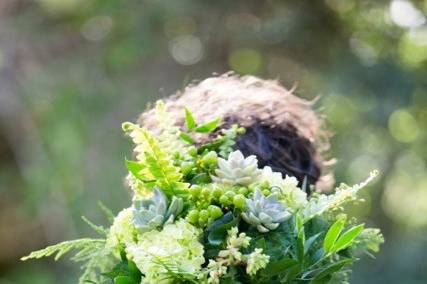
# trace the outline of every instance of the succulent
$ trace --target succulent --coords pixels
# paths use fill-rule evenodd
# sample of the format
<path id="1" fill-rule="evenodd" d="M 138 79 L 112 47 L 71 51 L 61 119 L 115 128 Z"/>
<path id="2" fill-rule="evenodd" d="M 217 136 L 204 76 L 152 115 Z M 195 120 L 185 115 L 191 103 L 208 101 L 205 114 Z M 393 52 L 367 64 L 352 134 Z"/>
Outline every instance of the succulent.
<path id="1" fill-rule="evenodd" d="M 141 232 L 146 232 L 161 226 L 166 223 L 172 223 L 176 217 L 183 209 L 183 200 L 174 196 L 171 202 L 168 207 L 168 201 L 166 196 L 159 188 L 155 187 L 153 190 L 153 194 L 150 198 L 146 199 L 137 199 L 133 201 L 133 222 L 136 228 Z"/>
<path id="2" fill-rule="evenodd" d="M 242 218 L 248 223 L 256 227 L 259 232 L 265 233 L 275 229 L 283 222 L 288 219 L 292 215 L 285 208 L 281 202 L 277 200 L 276 196 L 272 194 L 267 197 L 264 196 L 262 192 L 258 189 L 256 189 L 252 198 L 253 199 L 246 199 L 246 211 L 242 213 Z"/>
<path id="3" fill-rule="evenodd" d="M 261 175 L 262 171 L 258 169 L 258 162 L 255 156 L 252 155 L 246 158 L 243 155 L 240 151 L 235 151 L 229 154 L 228 160 L 218 158 L 218 169 L 215 170 L 216 176 L 212 176 L 212 181 L 229 185 L 242 185 L 246 186 L 256 181 Z"/>

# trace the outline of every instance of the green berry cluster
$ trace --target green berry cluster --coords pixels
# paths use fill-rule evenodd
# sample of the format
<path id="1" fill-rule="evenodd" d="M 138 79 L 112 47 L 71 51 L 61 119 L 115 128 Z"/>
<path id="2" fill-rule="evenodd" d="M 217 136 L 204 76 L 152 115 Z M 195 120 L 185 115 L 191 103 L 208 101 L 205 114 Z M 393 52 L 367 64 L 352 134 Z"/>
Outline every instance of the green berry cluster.
<path id="1" fill-rule="evenodd" d="M 219 218 L 223 215 L 223 212 L 221 208 L 215 205 L 210 205 L 205 209 L 193 209 L 188 212 L 187 219 L 190 223 L 203 227 L 211 223 L 215 220 Z"/>
<path id="2" fill-rule="evenodd" d="M 184 176 L 184 180 L 193 184 L 199 184 L 210 183 L 211 181 L 210 175 L 212 174 L 217 165 L 217 161 L 218 157 L 217 153 L 213 151 L 204 151 L 203 153 L 199 153 L 196 147 L 192 146 L 188 148 L 188 157 L 185 159 L 177 161 L 177 165 L 181 168 L 181 172 Z"/>
<path id="3" fill-rule="evenodd" d="M 190 203 L 194 206 L 188 213 L 187 218 L 190 223 L 204 227 L 223 215 L 222 214 L 223 210 L 229 210 L 233 208 L 243 210 L 246 205 L 246 198 L 252 191 L 246 187 L 229 187 L 216 184 L 210 184 L 208 185 L 194 185 L 189 189 L 190 197 Z"/>

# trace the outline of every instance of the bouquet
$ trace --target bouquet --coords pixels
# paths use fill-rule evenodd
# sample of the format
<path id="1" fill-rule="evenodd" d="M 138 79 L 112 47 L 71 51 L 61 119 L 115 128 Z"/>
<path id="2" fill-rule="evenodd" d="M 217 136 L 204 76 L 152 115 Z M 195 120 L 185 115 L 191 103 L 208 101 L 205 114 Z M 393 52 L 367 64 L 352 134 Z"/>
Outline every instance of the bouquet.
<path id="1" fill-rule="evenodd" d="M 284 176 L 267 166 L 259 168 L 256 155 L 245 156 L 233 147 L 238 136 L 245 132 L 244 128 L 234 124 L 229 127 L 218 129 L 221 124 L 221 118 L 199 123 L 191 111 L 184 107 L 185 126 L 179 128 L 163 102 L 158 101 L 152 118 L 156 121 L 156 129 L 152 130 L 127 122 L 123 124 L 123 131 L 135 142 L 134 159 L 125 161 L 128 170 L 127 183 L 133 192 L 132 204 L 116 215 L 102 205 L 111 223 L 108 229 L 84 219 L 100 236 L 99 238 L 84 238 L 60 243 L 32 253 L 22 260 L 52 256 L 58 259 L 68 252 L 75 251 L 71 259 L 81 264 L 84 271 L 78 283 L 106 283 L 125 284 L 158 283 L 348 283 L 351 265 L 363 254 L 371 255 L 378 251 L 383 239 L 379 229 L 367 228 L 346 214 L 344 208 L 348 203 L 362 201 L 357 193 L 377 175 L 373 171 L 367 180 L 354 186 L 340 185 L 332 194 L 316 193 L 306 181 L 300 184 L 294 176 Z M 199 136 L 209 136 L 208 142 L 198 143 Z"/>

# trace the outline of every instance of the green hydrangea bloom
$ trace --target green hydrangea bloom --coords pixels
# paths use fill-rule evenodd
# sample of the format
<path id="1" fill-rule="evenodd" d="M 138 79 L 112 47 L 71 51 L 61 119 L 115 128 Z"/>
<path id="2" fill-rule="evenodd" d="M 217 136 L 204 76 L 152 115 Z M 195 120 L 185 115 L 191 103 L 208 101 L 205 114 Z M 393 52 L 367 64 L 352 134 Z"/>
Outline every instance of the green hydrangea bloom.
<path id="1" fill-rule="evenodd" d="M 136 264 L 145 277 L 141 283 L 172 283 L 173 279 L 169 278 L 165 265 L 169 268 L 191 274 L 197 274 L 200 270 L 202 265 L 205 261 L 203 256 L 204 252 L 203 245 L 199 242 L 199 238 L 201 231 L 184 220 L 180 220 L 175 223 L 165 225 L 161 231 L 155 230 L 139 235 L 138 239 L 138 243 L 130 246 L 126 250 L 128 255 Z"/>
<path id="2" fill-rule="evenodd" d="M 109 233 L 107 240 L 107 246 L 111 248 L 117 248 L 121 243 L 127 246 L 135 243 L 136 230 L 133 224 L 133 213 L 132 208 L 127 208 L 123 210 L 116 216 L 112 225 L 110 228 Z"/>

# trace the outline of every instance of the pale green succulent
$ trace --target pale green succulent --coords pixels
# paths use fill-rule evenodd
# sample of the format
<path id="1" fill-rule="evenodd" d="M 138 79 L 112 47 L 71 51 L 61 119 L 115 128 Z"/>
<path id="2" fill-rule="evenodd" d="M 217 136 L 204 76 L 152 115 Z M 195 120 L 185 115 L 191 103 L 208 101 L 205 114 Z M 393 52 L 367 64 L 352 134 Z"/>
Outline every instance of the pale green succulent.
<path id="1" fill-rule="evenodd" d="M 256 227 L 259 232 L 265 233 L 271 230 L 275 230 L 281 223 L 290 218 L 291 213 L 287 211 L 282 203 L 278 201 L 275 195 L 270 195 L 267 197 L 264 196 L 260 190 L 256 189 L 253 195 L 252 199 L 246 199 L 246 203 L 247 207 L 246 211 L 242 213 L 242 218 L 248 223 Z"/>
<path id="2" fill-rule="evenodd" d="M 218 160 L 218 169 L 215 170 L 216 176 L 212 176 L 212 181 L 229 185 L 242 185 L 246 186 L 258 180 L 262 172 L 258 168 L 258 162 L 255 156 L 252 155 L 246 158 L 243 155 L 240 151 L 233 151 L 229 156 L 227 160 L 220 158 Z"/>
<path id="3" fill-rule="evenodd" d="M 137 199 L 133 201 L 133 221 L 134 225 L 140 232 L 144 232 L 152 230 L 161 226 L 166 223 L 170 223 L 173 222 L 177 215 L 181 213 L 183 209 L 183 200 L 174 196 L 169 206 L 168 205 L 168 201 L 166 196 L 159 188 L 155 187 L 153 190 L 153 195 L 148 199 Z"/>

